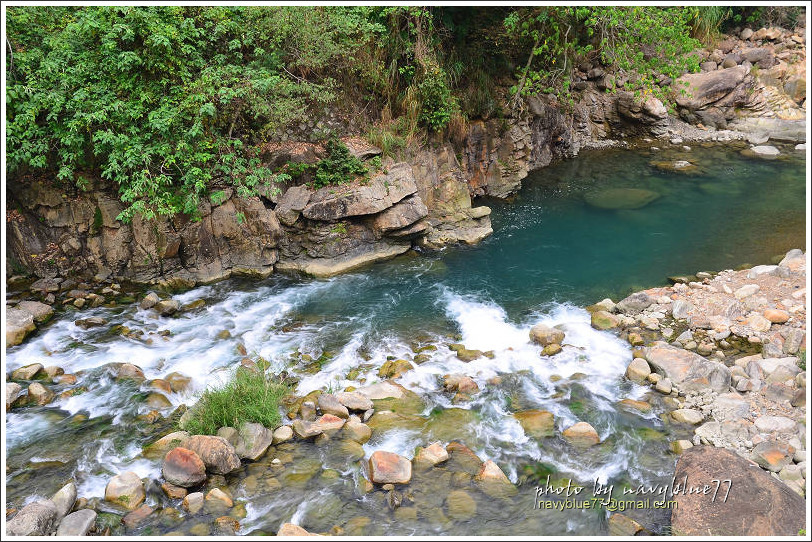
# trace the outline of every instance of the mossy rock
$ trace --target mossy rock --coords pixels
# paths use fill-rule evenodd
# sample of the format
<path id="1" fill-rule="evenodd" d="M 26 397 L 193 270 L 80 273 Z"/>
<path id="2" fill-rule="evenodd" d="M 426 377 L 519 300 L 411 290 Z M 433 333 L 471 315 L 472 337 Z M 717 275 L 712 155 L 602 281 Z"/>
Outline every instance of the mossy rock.
<path id="1" fill-rule="evenodd" d="M 476 437 L 476 427 L 481 419 L 477 412 L 468 409 L 456 408 L 448 409 L 437 409 L 433 411 L 425 425 L 424 432 L 426 442 L 459 440 L 464 442 L 473 441 Z"/>

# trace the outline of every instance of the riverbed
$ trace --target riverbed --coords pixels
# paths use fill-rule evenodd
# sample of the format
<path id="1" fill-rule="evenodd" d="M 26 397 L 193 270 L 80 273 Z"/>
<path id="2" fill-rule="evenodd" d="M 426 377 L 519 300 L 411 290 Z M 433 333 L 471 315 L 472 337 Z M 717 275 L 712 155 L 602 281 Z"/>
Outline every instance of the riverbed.
<path id="1" fill-rule="evenodd" d="M 378 535 L 606 535 L 607 509 L 536 509 L 535 488 L 547 481 L 584 485 L 581 500 L 590 498 L 595 484 L 626 488 L 669 484 L 676 459 L 668 442 L 686 436 L 685 429 L 663 423 L 661 397 L 623 378 L 633 348 L 614 334 L 592 329 L 586 306 L 609 296 L 616 301 L 635 290 L 665 284 L 669 276 L 771 263 L 791 248 L 805 246 L 805 156 L 788 145 L 777 160 L 743 157 L 736 146 L 697 143 L 685 148 L 590 151 L 530 175 L 512 199 L 480 201 L 491 207 L 494 234 L 476 247 L 455 247 L 437 252 L 419 252 L 326 280 L 276 275 L 262 281 L 233 279 L 174 295 L 182 304 L 204 299 L 204 306 L 164 318 L 136 304 L 62 312 L 22 345 L 7 350 L 7 370 L 37 362 L 78 375 L 75 387 L 87 390 L 42 407 L 16 409 L 7 415 L 7 505 L 16 507 L 51 494 L 73 477 L 80 497 L 101 499 L 110 476 L 127 470 L 160 482 L 160 462 L 141 456 L 142 447 L 171 429 L 169 422 L 148 423 L 141 417 L 156 407 L 145 402 L 149 389 L 115 379 L 110 363 L 133 362 L 152 380 L 176 371 L 193 378 L 188 390 L 170 394 L 160 411 L 165 417 L 182 405 L 191 405 L 202 389 L 226 380 L 243 357 L 266 360 L 272 373 L 288 373 L 300 395 L 316 390 L 334 391 L 379 382 L 378 370 L 388 360 L 407 359 L 414 367 L 395 380 L 421 398 L 394 421 L 373 423 L 373 438 L 363 446 L 364 458 L 379 449 L 413 457 L 416 448 L 435 441 L 464 443 L 483 460 L 492 459 L 516 486 L 516 493 L 495 498 L 479 490 L 454 460 L 437 472 L 417 473 L 394 510 L 384 490 L 363 491 L 361 458 L 337 445 L 299 441 L 275 447 L 266 457 L 221 481 L 238 503 L 241 534 L 275 532 L 283 522 L 298 523 L 312 532 Z M 155 513 L 135 529 L 114 528 L 120 534 L 206 533 L 216 514 Z M 566 334 L 562 353 L 540 357 L 540 347 L 529 342 L 528 330 L 538 322 L 560 327 Z M 555 415 L 556 436 L 530 438 L 513 414 L 531 409 L 547 410 Z M 602 443 L 587 450 L 574 448 L 557 434 L 577 421 L 588 421 L 598 432 Z M 472 377 L 481 391 L 459 403 L 443 390 L 442 376 L 453 372 Z M 646 194 L 647 204 L 595 205 L 606 189 L 633 190 Z M 655 533 L 668 528 L 669 511 L 652 508 L 626 511 Z M 489 354 L 466 364 L 447 345 L 460 344 Z M 146 499 L 154 508 L 181 508 L 153 486 Z M 623 399 L 647 400 L 652 411 L 640 412 L 617 405 Z M 74 320 L 100 316 L 109 324 L 84 330 Z M 670 170 L 656 163 L 689 160 L 691 171 Z M 449 507 L 449 493 L 465 492 L 465 498 Z M 98 511 L 118 512 L 99 501 Z M 270 463 L 283 458 L 282 471 Z"/>

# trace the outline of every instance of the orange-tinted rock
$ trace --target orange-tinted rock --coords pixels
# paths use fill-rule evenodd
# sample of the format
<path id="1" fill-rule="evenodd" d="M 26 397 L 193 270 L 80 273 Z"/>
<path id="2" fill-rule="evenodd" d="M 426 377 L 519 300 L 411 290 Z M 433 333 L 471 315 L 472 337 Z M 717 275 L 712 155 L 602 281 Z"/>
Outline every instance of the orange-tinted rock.
<path id="1" fill-rule="evenodd" d="M 572 444 L 579 447 L 589 447 L 600 443 L 600 439 L 595 429 L 589 424 L 585 422 L 578 422 L 563 432 L 563 437 Z"/>
<path id="2" fill-rule="evenodd" d="M 371 456 L 369 460 L 369 473 L 372 482 L 382 484 L 392 483 L 393 484 L 406 484 L 411 480 L 412 470 L 412 463 L 406 458 L 394 453 L 383 451 L 376 451 Z"/>
<path id="3" fill-rule="evenodd" d="M 165 479 L 171 484 L 186 488 L 194 486 L 206 480 L 206 465 L 199 455 L 193 451 L 182 447 L 177 447 L 169 452 L 166 456 L 162 468 L 162 473 Z"/>

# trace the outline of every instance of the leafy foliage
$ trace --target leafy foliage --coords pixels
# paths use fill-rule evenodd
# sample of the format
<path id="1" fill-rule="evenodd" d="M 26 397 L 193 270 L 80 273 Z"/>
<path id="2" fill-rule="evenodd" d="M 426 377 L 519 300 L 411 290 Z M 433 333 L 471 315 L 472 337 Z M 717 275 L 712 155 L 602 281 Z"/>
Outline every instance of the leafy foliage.
<path id="1" fill-rule="evenodd" d="M 313 183 L 316 187 L 345 184 L 360 176 L 366 175 L 368 171 L 366 167 L 355 157 L 350 152 L 346 145 L 335 139 L 328 140 L 326 147 L 327 156 L 315 165 L 315 171 Z"/>
<path id="2" fill-rule="evenodd" d="M 210 388 L 203 392 L 197 403 L 190 410 L 189 419 L 185 421 L 183 429 L 193 434 L 215 435 L 220 427 L 238 427 L 244 423 L 259 423 L 266 427 L 273 429 L 279 425 L 281 418 L 279 410 L 280 400 L 291 391 L 288 386 L 270 379 L 262 373 L 239 367 L 232 380 L 220 388 Z"/>

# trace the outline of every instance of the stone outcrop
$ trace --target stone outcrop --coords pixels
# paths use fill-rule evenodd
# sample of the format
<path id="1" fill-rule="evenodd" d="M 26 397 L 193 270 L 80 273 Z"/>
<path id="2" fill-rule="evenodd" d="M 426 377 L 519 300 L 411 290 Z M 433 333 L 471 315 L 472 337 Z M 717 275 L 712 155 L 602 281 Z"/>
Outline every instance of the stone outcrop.
<path id="1" fill-rule="evenodd" d="M 682 536 L 796 536 L 805 524 L 805 500 L 785 485 L 752 463 L 728 450 L 706 446 L 695 446 L 680 454 L 674 477 L 677 484 L 686 480 L 689 487 L 709 486 L 713 489 L 717 487 L 716 480 L 731 480 L 731 485 L 722 482 L 718 492 L 711 491 L 706 494 L 679 492 L 674 496 L 677 506 L 673 508 L 671 522 L 673 535 Z"/>

